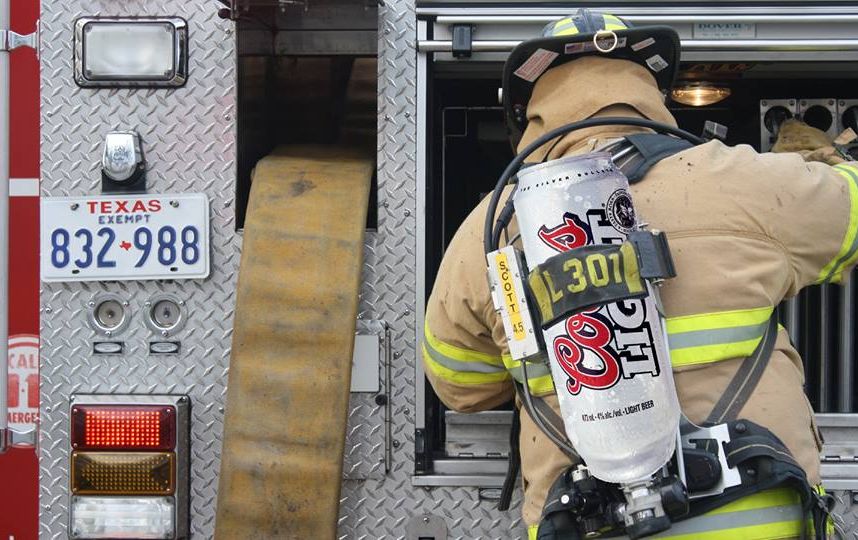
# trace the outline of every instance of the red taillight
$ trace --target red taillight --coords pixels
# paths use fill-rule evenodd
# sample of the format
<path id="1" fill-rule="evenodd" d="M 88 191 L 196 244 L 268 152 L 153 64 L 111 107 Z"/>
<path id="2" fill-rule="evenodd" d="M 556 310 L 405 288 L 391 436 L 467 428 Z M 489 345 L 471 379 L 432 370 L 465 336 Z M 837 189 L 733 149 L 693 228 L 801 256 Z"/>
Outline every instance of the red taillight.
<path id="1" fill-rule="evenodd" d="M 110 449 L 115 450 L 173 450 L 176 442 L 176 413 L 174 407 L 161 405 L 74 405 L 72 409 L 72 447 L 78 450 Z"/>

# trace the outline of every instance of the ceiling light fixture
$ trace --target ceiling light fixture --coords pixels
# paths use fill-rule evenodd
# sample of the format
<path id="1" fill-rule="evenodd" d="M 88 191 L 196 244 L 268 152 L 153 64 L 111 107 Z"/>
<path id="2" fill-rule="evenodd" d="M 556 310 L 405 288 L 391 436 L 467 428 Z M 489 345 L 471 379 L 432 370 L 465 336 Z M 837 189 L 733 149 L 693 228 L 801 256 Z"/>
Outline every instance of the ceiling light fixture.
<path id="1" fill-rule="evenodd" d="M 683 83 L 673 88 L 671 92 L 672 99 L 677 102 L 688 106 L 699 107 L 711 105 L 719 102 L 730 96 L 731 92 L 730 88 L 721 86 L 716 86 L 710 83 L 704 82 Z"/>

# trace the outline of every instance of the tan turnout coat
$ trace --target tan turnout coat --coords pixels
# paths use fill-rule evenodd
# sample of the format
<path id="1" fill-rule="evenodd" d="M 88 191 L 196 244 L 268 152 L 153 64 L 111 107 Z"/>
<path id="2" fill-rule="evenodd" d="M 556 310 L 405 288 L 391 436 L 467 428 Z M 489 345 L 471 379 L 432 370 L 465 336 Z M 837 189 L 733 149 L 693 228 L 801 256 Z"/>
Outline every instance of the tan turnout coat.
<path id="1" fill-rule="evenodd" d="M 838 282 L 855 263 L 855 230 L 858 226 L 858 189 L 844 172 L 820 163 L 805 163 L 798 154 L 760 154 L 747 145 L 732 147 L 713 141 L 682 152 L 657 164 L 631 191 L 639 219 L 667 232 L 678 275 L 661 288 L 667 318 L 775 306 L 809 285 L 825 280 Z M 650 73 L 631 62 L 587 57 L 551 70 L 539 79 L 528 109 L 529 125 L 520 148 L 551 128 L 596 115 L 635 116 L 674 124 Z M 508 350 L 502 323 L 493 308 L 487 285 L 482 233 L 487 203 L 485 199 L 464 221 L 445 253 L 427 308 L 425 325 L 435 339 L 460 351 L 474 351 L 478 357 L 499 356 Z M 768 367 L 740 415 L 767 427 L 781 438 L 807 472 L 811 482 L 818 483 L 820 440 L 811 408 L 803 391 L 804 377 L 802 361 L 782 328 Z M 569 462 L 523 412 L 520 445 L 525 495 L 523 515 L 526 524 L 537 524 L 548 488 Z M 694 422 L 700 422 L 708 415 L 743 359 L 735 358 L 674 369 L 677 389 L 684 413 Z M 439 397 L 453 410 L 471 412 L 496 407 L 514 397 L 511 378 L 483 384 L 452 382 L 427 365 L 426 373 Z M 551 151 L 550 159 L 589 151 L 606 141 L 631 132 L 630 128 L 594 128 L 570 134 Z M 808 358 L 811 366 L 820 359 Z"/>

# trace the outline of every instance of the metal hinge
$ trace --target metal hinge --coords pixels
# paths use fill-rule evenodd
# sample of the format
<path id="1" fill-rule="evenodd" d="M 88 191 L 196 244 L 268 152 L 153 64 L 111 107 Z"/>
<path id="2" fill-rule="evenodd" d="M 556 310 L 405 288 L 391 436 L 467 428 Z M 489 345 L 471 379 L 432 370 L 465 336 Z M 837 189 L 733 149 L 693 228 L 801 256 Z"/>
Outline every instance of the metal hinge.
<path id="1" fill-rule="evenodd" d="M 32 447 L 36 445 L 36 430 L 32 428 L 25 431 L 19 431 L 9 428 L 0 429 L 0 454 L 5 453 L 9 448 L 16 447 Z"/>
<path id="2" fill-rule="evenodd" d="M 18 48 L 27 47 L 37 50 L 38 31 L 34 32 L 30 34 L 22 35 L 10 30 L 4 30 L 0 29 L 0 51 L 11 51 Z"/>

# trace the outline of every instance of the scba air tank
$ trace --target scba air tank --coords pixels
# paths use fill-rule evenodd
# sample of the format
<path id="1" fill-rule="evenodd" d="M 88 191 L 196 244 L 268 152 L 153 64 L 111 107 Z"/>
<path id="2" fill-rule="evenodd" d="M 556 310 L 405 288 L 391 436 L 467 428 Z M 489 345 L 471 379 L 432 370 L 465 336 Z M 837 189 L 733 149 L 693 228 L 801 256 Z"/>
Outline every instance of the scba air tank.
<path id="1" fill-rule="evenodd" d="M 647 283 L 648 296 L 609 304 L 564 318 L 543 330 L 551 371 L 568 437 L 594 476 L 607 482 L 626 483 L 646 478 L 664 465 L 674 453 L 680 411 L 671 369 L 665 329 L 654 289 Z M 557 254 L 591 244 L 619 244 L 638 227 L 627 179 L 614 165 L 609 154 L 592 153 L 552 161 L 526 168 L 519 173 L 514 203 L 526 260 L 531 269 Z M 622 259 L 588 255 L 585 264 L 570 265 L 572 288 L 604 284 L 623 276 Z M 553 295 L 572 294 L 569 290 L 554 290 Z"/>

